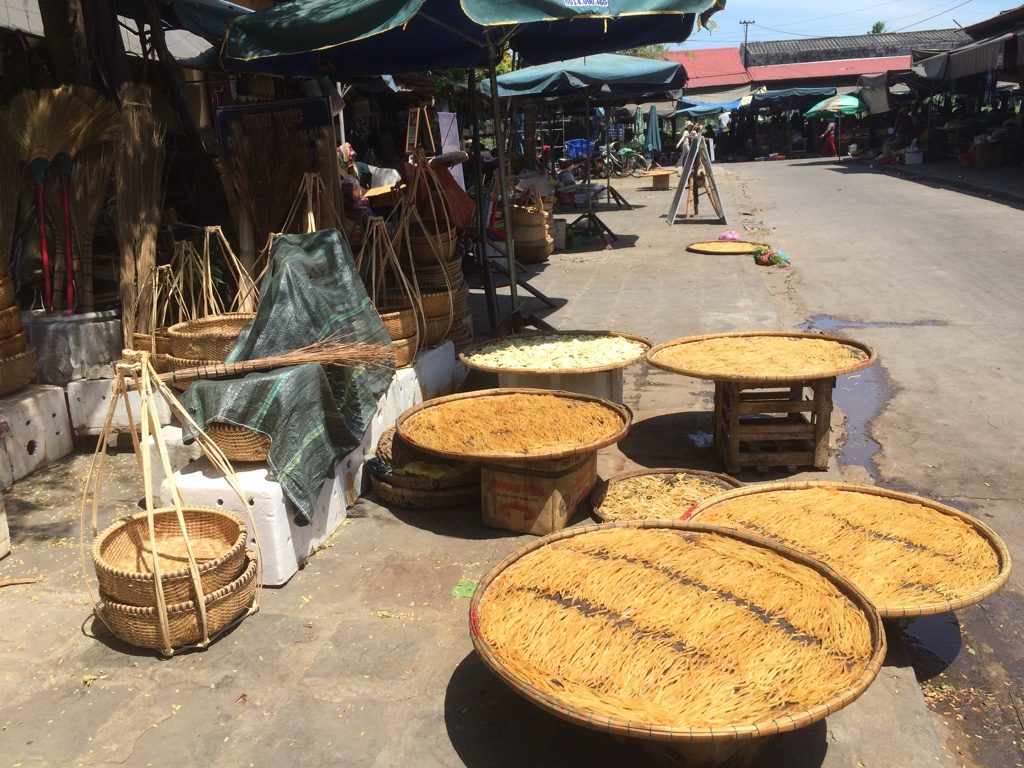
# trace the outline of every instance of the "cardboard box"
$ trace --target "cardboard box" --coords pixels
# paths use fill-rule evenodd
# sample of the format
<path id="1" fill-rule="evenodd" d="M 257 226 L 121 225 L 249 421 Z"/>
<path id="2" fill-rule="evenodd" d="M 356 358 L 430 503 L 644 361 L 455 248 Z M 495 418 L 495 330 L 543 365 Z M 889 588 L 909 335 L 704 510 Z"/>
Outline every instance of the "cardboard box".
<path id="1" fill-rule="evenodd" d="M 481 470 L 482 496 L 482 521 L 485 526 L 542 536 L 564 528 L 581 502 L 588 496 L 596 481 L 596 452 L 585 455 L 551 461 L 529 461 L 483 466 Z"/>

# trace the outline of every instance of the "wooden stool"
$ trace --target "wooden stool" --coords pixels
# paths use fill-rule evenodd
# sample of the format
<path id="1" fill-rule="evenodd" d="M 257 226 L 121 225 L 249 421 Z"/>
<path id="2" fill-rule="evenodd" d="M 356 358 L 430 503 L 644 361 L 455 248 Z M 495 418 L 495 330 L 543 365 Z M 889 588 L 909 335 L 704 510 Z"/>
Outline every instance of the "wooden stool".
<path id="1" fill-rule="evenodd" d="M 748 382 L 715 381 L 714 428 L 714 444 L 716 453 L 728 473 L 738 472 L 743 468 L 761 468 L 784 466 L 812 466 L 822 471 L 828 468 L 830 427 L 833 406 L 832 393 L 836 383 L 835 377 L 778 385 Z"/>

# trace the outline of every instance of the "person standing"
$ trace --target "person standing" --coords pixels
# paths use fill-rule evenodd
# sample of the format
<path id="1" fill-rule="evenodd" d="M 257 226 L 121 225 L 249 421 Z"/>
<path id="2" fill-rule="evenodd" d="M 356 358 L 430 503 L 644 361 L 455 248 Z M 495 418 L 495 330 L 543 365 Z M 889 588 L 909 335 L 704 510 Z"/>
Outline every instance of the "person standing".
<path id="1" fill-rule="evenodd" d="M 822 142 L 819 156 L 823 157 L 828 156 L 839 156 L 836 135 L 836 125 L 834 121 L 830 121 L 824 133 L 819 137 Z"/>

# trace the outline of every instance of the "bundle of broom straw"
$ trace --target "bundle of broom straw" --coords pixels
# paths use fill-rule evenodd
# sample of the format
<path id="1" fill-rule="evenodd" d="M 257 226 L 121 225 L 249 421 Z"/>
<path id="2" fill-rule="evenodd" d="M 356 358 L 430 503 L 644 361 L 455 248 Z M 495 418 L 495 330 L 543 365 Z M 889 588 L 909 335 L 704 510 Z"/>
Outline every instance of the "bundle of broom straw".
<path id="1" fill-rule="evenodd" d="M 119 91 L 122 108 L 122 132 L 115 164 L 115 184 L 117 207 L 116 225 L 120 249 L 120 289 L 124 335 L 129 339 L 135 331 L 149 332 L 151 309 L 148 302 L 153 299 L 142 297 L 141 286 L 149 277 L 156 262 L 156 249 L 161 207 L 162 177 L 164 156 L 163 129 L 153 117 L 150 86 L 126 82 Z"/>

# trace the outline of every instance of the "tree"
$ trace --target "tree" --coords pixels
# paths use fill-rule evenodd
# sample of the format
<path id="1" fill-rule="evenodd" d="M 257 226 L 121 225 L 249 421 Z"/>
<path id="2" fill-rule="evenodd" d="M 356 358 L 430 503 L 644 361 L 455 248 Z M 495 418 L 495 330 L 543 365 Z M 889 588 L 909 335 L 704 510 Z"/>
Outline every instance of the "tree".
<path id="1" fill-rule="evenodd" d="M 656 59 L 662 58 L 667 51 L 666 46 L 661 44 L 652 44 L 650 45 L 640 46 L 620 51 L 618 53 L 626 55 Z"/>
<path id="2" fill-rule="evenodd" d="M 885 21 L 876 21 L 873 25 L 869 33 L 874 35 L 881 34 L 885 31 L 886 25 Z"/>

